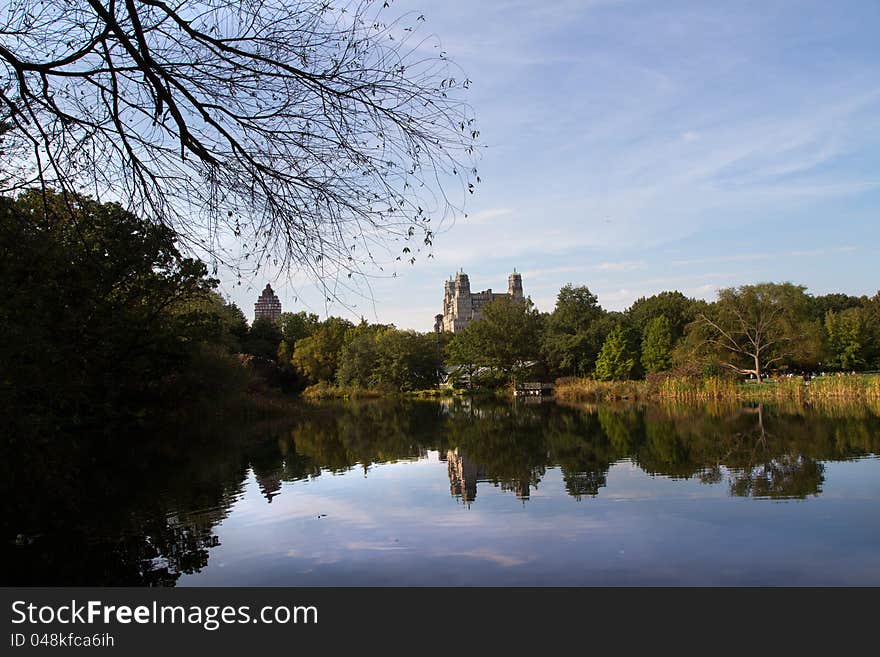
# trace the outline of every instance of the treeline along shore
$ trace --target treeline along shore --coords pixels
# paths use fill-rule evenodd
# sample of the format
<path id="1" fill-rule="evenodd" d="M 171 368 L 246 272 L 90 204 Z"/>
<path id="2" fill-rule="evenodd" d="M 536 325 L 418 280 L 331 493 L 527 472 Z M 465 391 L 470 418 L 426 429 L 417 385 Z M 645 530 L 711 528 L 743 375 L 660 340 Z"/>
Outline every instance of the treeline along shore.
<path id="1" fill-rule="evenodd" d="M 183 255 L 173 230 L 135 217 L 117 205 L 35 191 L 0 200 L 0 274 L 5 292 L 0 298 L 0 325 L 4 338 L 0 347 L 0 401 L 5 421 L 20 429 L 104 428 L 165 414 L 250 412 L 282 409 L 294 398 L 451 394 L 455 391 L 507 393 L 517 381 L 556 381 L 556 396 L 569 400 L 780 398 L 870 400 L 880 396 L 880 336 L 880 296 L 814 295 L 794 283 L 760 283 L 721 290 L 713 302 L 694 299 L 674 290 L 639 299 L 623 312 L 604 310 L 587 286 L 568 284 L 561 288 L 552 312 L 539 312 L 529 299 L 500 298 L 485 307 L 480 318 L 456 333 L 407 331 L 388 324 L 361 323 L 301 311 L 248 323 L 241 309 L 221 298 L 204 262 Z"/>
<path id="2" fill-rule="evenodd" d="M 787 283 L 759 283 L 721 290 L 714 302 L 689 298 L 675 290 L 641 298 L 623 312 L 606 311 L 586 286 L 564 285 L 552 312 L 540 313 L 530 301 L 501 297 L 484 308 L 481 317 L 455 333 L 414 333 L 388 325 L 352 324 L 334 317 L 321 323 L 316 316 L 302 313 L 281 315 L 279 356 L 310 382 L 303 395 L 313 398 L 373 396 L 384 394 L 436 395 L 438 385 L 450 395 L 453 391 L 509 393 L 516 381 L 555 381 L 555 394 L 559 399 L 592 401 L 661 399 L 685 401 L 728 399 L 762 400 L 781 399 L 807 401 L 819 399 L 856 401 L 880 399 L 880 320 L 880 295 L 859 297 L 844 294 L 810 295 L 804 286 Z"/>

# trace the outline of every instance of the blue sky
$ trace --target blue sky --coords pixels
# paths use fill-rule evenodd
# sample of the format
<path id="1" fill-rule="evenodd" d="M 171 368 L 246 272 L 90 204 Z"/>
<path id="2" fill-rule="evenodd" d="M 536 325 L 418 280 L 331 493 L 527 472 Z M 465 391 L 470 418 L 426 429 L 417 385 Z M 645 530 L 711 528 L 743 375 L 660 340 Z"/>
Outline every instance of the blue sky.
<path id="1" fill-rule="evenodd" d="M 445 50 L 473 81 L 470 97 L 485 145 L 479 166 L 482 182 L 466 209 L 469 216 L 448 224 L 435 240 L 433 258 L 397 268 L 396 276 L 370 280 L 370 300 L 353 296 L 325 307 L 321 291 L 303 280 L 272 280 L 286 311 L 308 310 L 429 331 L 442 304 L 443 280 L 462 267 L 470 276 L 472 289 L 505 290 L 509 271 L 522 271 L 524 290 L 542 311 L 551 311 L 559 288 L 567 283 L 588 285 L 605 308 L 622 310 L 641 296 L 675 288 L 695 297 L 712 298 L 718 288 L 766 280 L 788 280 L 806 285 L 812 293 L 874 294 L 880 287 L 880 74 L 880 2 L 734 2 L 398 0 L 393 9 L 425 14 L 425 29 L 437 33 Z M 264 278 L 233 289 L 230 278 L 222 287 L 250 318 Z"/>

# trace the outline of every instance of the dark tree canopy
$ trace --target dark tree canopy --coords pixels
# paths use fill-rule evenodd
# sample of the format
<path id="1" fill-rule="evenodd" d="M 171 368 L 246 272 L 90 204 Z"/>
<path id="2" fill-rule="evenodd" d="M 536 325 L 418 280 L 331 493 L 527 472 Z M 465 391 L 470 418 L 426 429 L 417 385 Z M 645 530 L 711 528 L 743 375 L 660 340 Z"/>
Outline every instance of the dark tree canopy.
<path id="1" fill-rule="evenodd" d="M 270 319 L 266 318 L 259 318 L 254 321 L 247 335 L 244 346 L 246 352 L 255 356 L 269 360 L 274 360 L 278 357 L 279 345 L 283 338 L 281 330 L 277 324 Z"/>
<path id="2" fill-rule="evenodd" d="M 3 421 L 19 422 L 30 430 L 37 428 L 104 425 L 112 418 L 127 418 L 172 399 L 175 408 L 199 394 L 217 395 L 225 385 L 235 383 L 237 367 L 227 352 L 237 350 L 244 317 L 237 308 L 228 305 L 212 291 L 217 281 L 208 277 L 204 263 L 181 255 L 170 229 L 144 221 L 114 204 L 83 200 L 71 210 L 61 197 L 33 192 L 14 199 L 0 199 L 0 280 L 5 285 L 0 301 L 0 411 Z"/>
<path id="3" fill-rule="evenodd" d="M 436 222 L 458 207 L 446 192 L 457 187 L 462 201 L 478 180 L 473 165 L 477 130 L 461 92 L 471 83 L 451 65 L 436 39 L 418 36 L 424 17 L 412 14 L 383 22 L 389 3 L 355 0 L 14 0 L 0 15 L 0 122 L 5 123 L 3 194 L 37 185 L 119 202 L 142 217 L 171 226 L 193 247 L 221 262 L 256 269 L 266 264 L 295 266 L 320 279 L 361 272 L 395 259 L 412 259 L 431 244 Z"/>

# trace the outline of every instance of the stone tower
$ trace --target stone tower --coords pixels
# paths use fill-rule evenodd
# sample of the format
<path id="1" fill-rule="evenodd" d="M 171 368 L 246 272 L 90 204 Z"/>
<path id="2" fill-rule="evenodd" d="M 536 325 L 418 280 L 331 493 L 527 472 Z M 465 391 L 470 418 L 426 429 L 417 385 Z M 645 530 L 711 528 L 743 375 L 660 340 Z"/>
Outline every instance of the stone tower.
<path id="1" fill-rule="evenodd" d="M 468 275 L 461 271 L 452 278 L 444 282 L 443 314 L 435 317 L 435 331 L 458 332 L 465 328 L 468 324 L 481 316 L 483 307 L 495 300 L 505 296 L 520 300 L 524 299 L 521 274 L 514 271 L 508 278 L 508 293 L 493 293 L 492 288 L 472 294 Z"/>
<path id="2" fill-rule="evenodd" d="M 255 304 L 255 320 L 265 318 L 273 322 L 277 321 L 282 311 L 281 304 L 279 299 L 272 289 L 270 284 L 267 284 L 261 295 Z"/>
<path id="3" fill-rule="evenodd" d="M 522 275 L 514 270 L 514 272 L 508 276 L 508 295 L 516 299 L 523 299 Z"/>
<path id="4" fill-rule="evenodd" d="M 472 318 L 473 310 L 472 296 L 470 290 L 469 278 L 467 274 L 460 272 L 456 274 L 454 284 L 454 311 L 458 326 L 455 326 L 454 330 L 459 330 L 465 326 Z"/>

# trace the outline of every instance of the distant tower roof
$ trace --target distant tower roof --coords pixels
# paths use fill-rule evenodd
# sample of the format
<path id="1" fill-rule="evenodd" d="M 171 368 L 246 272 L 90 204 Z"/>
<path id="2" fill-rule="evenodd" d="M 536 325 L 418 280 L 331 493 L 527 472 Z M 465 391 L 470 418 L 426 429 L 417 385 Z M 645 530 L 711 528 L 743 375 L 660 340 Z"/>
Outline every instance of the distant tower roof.
<path id="1" fill-rule="evenodd" d="M 264 318 L 274 322 L 277 321 L 282 311 L 281 303 L 279 299 L 272 289 L 271 285 L 268 282 L 261 295 L 255 304 L 254 310 L 255 316 L 255 320 Z"/>

